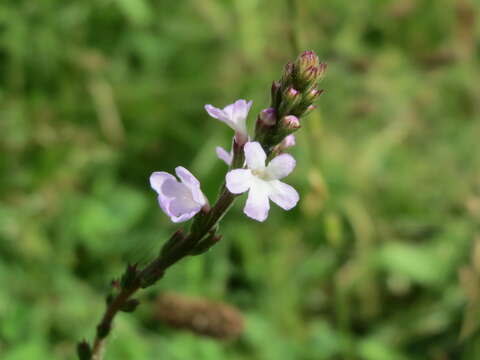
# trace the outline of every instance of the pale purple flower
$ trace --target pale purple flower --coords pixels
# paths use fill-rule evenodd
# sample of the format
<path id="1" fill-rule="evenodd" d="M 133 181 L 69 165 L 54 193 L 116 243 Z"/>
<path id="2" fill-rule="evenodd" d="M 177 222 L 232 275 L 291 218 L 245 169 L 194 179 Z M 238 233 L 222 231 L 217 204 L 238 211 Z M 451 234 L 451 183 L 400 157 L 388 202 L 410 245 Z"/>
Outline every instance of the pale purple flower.
<path id="1" fill-rule="evenodd" d="M 222 147 L 216 147 L 216 151 L 217 157 L 223 161 L 229 166 L 231 165 L 233 159 L 233 155 L 232 151 L 228 152 Z"/>
<path id="2" fill-rule="evenodd" d="M 180 166 L 175 169 L 176 174 L 181 181 L 180 182 L 172 175 L 166 172 L 154 172 L 150 177 L 150 182 L 151 186 L 158 194 L 158 198 L 159 204 L 163 211 L 170 217 L 171 221 L 176 223 L 186 221 L 191 218 L 200 211 L 203 206 L 207 204 L 207 200 L 200 188 L 200 184 L 193 174 L 183 167 Z"/>
<path id="3" fill-rule="evenodd" d="M 248 216 L 259 221 L 263 221 L 267 218 L 269 210 L 269 199 L 285 210 L 289 210 L 296 206 L 299 199 L 299 195 L 295 189 L 289 185 L 278 180 L 285 177 L 293 171 L 296 163 L 294 158 L 288 154 L 282 154 L 276 157 L 265 166 L 266 154 L 258 142 L 247 142 L 244 147 L 247 169 L 234 169 L 227 173 L 226 178 L 226 185 L 229 191 L 235 194 L 239 194 L 248 191 L 249 192 L 246 204 L 244 208 L 244 213 Z"/>
<path id="4" fill-rule="evenodd" d="M 222 109 L 217 108 L 209 104 L 205 105 L 205 109 L 210 116 L 219 120 L 225 123 L 235 131 L 236 139 L 239 144 L 242 145 L 248 140 L 248 136 L 246 124 L 246 119 L 249 111 L 252 105 L 252 101 L 248 101 L 241 99 L 234 103 L 229 105 Z"/>

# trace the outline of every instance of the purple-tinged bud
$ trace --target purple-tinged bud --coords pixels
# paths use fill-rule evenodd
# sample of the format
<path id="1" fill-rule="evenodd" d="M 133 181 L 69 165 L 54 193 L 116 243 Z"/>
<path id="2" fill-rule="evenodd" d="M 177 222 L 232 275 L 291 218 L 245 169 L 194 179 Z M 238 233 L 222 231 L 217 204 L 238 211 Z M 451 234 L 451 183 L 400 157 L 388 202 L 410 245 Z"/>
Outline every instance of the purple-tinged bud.
<path id="1" fill-rule="evenodd" d="M 293 88 L 289 88 L 286 92 L 285 94 L 285 98 L 289 101 L 293 101 L 296 100 L 297 97 L 298 99 L 299 93 L 300 92 Z"/>
<path id="2" fill-rule="evenodd" d="M 277 120 L 276 114 L 276 110 L 273 108 L 268 108 L 261 111 L 258 118 L 258 122 L 260 122 L 262 126 L 265 126 L 270 127 L 275 125 Z"/>
<path id="3" fill-rule="evenodd" d="M 322 77 L 326 69 L 326 63 L 320 63 L 317 55 L 312 51 L 306 51 L 297 58 L 295 65 L 295 75 L 294 77 L 296 86 L 299 90 L 304 91 L 315 85 L 318 80 Z"/>
<path id="4" fill-rule="evenodd" d="M 277 108 L 280 102 L 280 94 L 281 84 L 279 81 L 275 81 L 272 83 L 271 92 L 271 106 L 275 108 Z"/>
<path id="5" fill-rule="evenodd" d="M 314 66 L 312 66 L 308 68 L 302 73 L 302 79 L 306 82 L 311 83 L 315 81 L 318 77 L 319 72 L 319 68 Z"/>
<path id="6" fill-rule="evenodd" d="M 305 51 L 301 54 L 300 54 L 296 61 L 296 64 L 300 73 L 301 73 L 310 67 L 317 67 L 319 64 L 319 59 L 315 52 L 313 51 Z"/>
<path id="7" fill-rule="evenodd" d="M 321 95 L 322 94 L 324 90 L 319 90 L 315 88 L 311 90 L 304 96 L 304 97 L 303 101 L 306 103 L 311 103 L 315 101 L 317 97 Z"/>
<path id="8" fill-rule="evenodd" d="M 272 96 L 278 92 L 281 87 L 281 85 L 279 81 L 273 81 L 271 89 L 271 92 Z"/>
<path id="9" fill-rule="evenodd" d="M 289 115 L 282 118 L 282 126 L 283 128 L 288 130 L 291 132 L 298 130 L 300 127 L 300 123 L 299 119 L 295 116 L 293 115 Z"/>
<path id="10" fill-rule="evenodd" d="M 298 130 L 301 126 L 298 117 L 292 115 L 288 115 L 281 118 L 277 127 L 277 130 L 275 134 L 273 143 L 278 146 L 287 136 L 293 133 Z"/>
<path id="11" fill-rule="evenodd" d="M 265 109 L 260 112 L 257 118 L 255 130 L 255 139 L 260 140 L 265 139 L 271 136 L 277 122 L 277 113 L 275 108 L 272 107 Z"/>
<path id="12" fill-rule="evenodd" d="M 300 92 L 294 88 L 290 87 L 283 93 L 283 97 L 280 105 L 279 112 L 280 115 L 288 115 L 293 108 L 298 105 L 301 99 Z"/>
<path id="13" fill-rule="evenodd" d="M 288 86 L 291 84 L 292 84 L 294 78 L 294 74 L 296 70 L 295 66 L 293 63 L 289 62 L 290 63 L 287 63 L 284 69 L 284 72 L 282 76 L 281 83 L 284 87 Z"/>
<path id="14" fill-rule="evenodd" d="M 317 108 L 315 105 L 309 105 L 305 111 L 303 115 L 304 116 L 308 115 L 310 113 Z"/>
<path id="15" fill-rule="evenodd" d="M 323 77 L 325 73 L 327 68 L 327 64 L 325 63 L 320 63 L 318 67 L 319 71 L 319 75 L 318 73 L 319 79 L 317 80 L 319 80 Z"/>

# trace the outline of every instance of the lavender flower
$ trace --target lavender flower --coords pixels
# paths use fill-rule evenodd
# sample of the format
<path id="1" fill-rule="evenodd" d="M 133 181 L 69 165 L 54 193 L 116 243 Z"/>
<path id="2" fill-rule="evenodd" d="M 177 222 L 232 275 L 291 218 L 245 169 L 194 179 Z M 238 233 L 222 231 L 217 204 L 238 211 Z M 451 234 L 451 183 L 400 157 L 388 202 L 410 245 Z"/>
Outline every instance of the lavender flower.
<path id="1" fill-rule="evenodd" d="M 240 99 L 234 103 L 227 106 L 223 109 L 217 108 L 209 104 L 205 105 L 205 109 L 210 116 L 219 120 L 225 123 L 235 131 L 235 139 L 239 145 L 243 145 L 248 140 L 248 136 L 246 124 L 246 120 L 247 116 L 252 104 L 252 101 L 247 102 L 246 100 Z"/>
<path id="2" fill-rule="evenodd" d="M 289 210 L 295 206 L 299 200 L 299 196 L 296 189 L 278 180 L 287 176 L 294 168 L 296 163 L 293 157 L 288 154 L 282 154 L 276 157 L 265 167 L 266 154 L 259 142 L 247 142 L 244 147 L 247 169 L 234 169 L 227 173 L 226 178 L 226 185 L 229 191 L 235 194 L 239 194 L 244 192 L 249 191 L 247 201 L 243 212 L 248 216 L 259 221 L 263 221 L 267 218 L 269 210 L 269 199 L 285 210 Z"/>
<path id="3" fill-rule="evenodd" d="M 176 175 L 181 179 L 181 183 L 172 175 L 166 172 L 154 172 L 150 177 L 150 182 L 151 186 L 158 194 L 158 199 L 161 209 L 170 217 L 171 221 L 175 223 L 187 221 L 200 211 L 202 207 L 207 204 L 207 200 L 200 188 L 200 184 L 193 174 L 183 167 L 180 166 L 175 168 Z"/>

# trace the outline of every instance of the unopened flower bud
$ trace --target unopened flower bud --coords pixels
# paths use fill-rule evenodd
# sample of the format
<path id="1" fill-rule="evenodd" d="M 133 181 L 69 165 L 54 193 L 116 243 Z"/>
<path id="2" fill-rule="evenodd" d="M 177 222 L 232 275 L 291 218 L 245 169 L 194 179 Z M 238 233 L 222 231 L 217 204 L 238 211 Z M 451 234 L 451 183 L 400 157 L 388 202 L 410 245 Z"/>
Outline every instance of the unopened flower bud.
<path id="1" fill-rule="evenodd" d="M 283 75 L 282 76 L 281 83 L 284 87 L 288 86 L 292 84 L 294 78 L 294 74 L 296 70 L 295 65 L 292 63 L 290 62 L 286 64 Z"/>
<path id="2" fill-rule="evenodd" d="M 323 77 L 325 73 L 327 68 L 327 64 L 325 63 L 320 63 L 318 67 L 319 71 L 318 75 L 319 77 L 318 81 L 319 79 Z"/>
<path id="3" fill-rule="evenodd" d="M 258 116 L 255 129 L 255 138 L 258 140 L 265 139 L 271 136 L 274 128 L 277 122 L 277 111 L 273 107 L 262 110 Z"/>
<path id="4" fill-rule="evenodd" d="M 291 87 L 291 88 L 287 89 L 283 95 L 282 102 L 281 102 L 279 111 L 281 115 L 286 115 L 300 102 L 301 98 L 299 91 Z"/>
<path id="5" fill-rule="evenodd" d="M 296 116 L 292 115 L 289 115 L 282 118 L 282 127 L 289 130 L 292 132 L 298 130 L 300 127 L 300 122 L 298 118 Z"/>
<path id="6" fill-rule="evenodd" d="M 298 71 L 301 73 L 307 69 L 311 67 L 316 67 L 319 65 L 319 61 L 318 57 L 314 51 L 305 51 L 297 58 L 296 63 L 297 68 L 298 66 Z"/>
<path id="7" fill-rule="evenodd" d="M 309 105 L 305 111 L 303 115 L 304 116 L 308 115 L 310 113 L 317 108 L 315 105 Z"/>
<path id="8" fill-rule="evenodd" d="M 262 125 L 263 126 L 268 126 L 268 127 L 272 126 L 276 124 L 276 110 L 273 108 L 269 108 L 262 110 L 259 115 L 258 120 Z"/>
<path id="9" fill-rule="evenodd" d="M 310 104 L 314 102 L 318 96 L 320 96 L 323 92 L 325 90 L 319 90 L 315 88 L 311 90 L 304 96 L 303 102 Z"/>
<path id="10" fill-rule="evenodd" d="M 275 132 L 271 138 L 270 144 L 275 147 L 278 153 L 285 148 L 284 145 L 288 145 L 290 146 L 292 142 L 292 137 L 288 138 L 288 144 L 282 144 L 283 141 L 290 135 L 296 131 L 301 128 L 300 122 L 298 117 L 294 115 L 289 115 L 282 117 L 279 121 Z M 294 137 L 293 142 L 294 144 Z"/>
<path id="11" fill-rule="evenodd" d="M 326 67 L 326 63 L 320 63 L 317 55 L 312 51 L 306 51 L 297 58 L 295 65 L 295 84 L 297 88 L 303 91 L 315 85 L 318 80 L 322 77 L 325 71 Z"/>
<path id="12" fill-rule="evenodd" d="M 279 81 L 275 81 L 272 83 L 271 90 L 271 106 L 275 108 L 278 107 L 279 104 L 281 99 L 280 98 L 280 94 L 281 84 Z"/>
<path id="13" fill-rule="evenodd" d="M 292 88 L 289 88 L 286 93 L 285 96 L 287 99 L 287 100 L 292 101 L 297 97 L 298 97 L 299 93 L 296 89 Z"/>
<path id="14" fill-rule="evenodd" d="M 315 66 L 312 66 L 308 68 L 302 73 L 302 80 L 309 83 L 315 82 L 318 76 L 319 72 L 319 68 Z"/>

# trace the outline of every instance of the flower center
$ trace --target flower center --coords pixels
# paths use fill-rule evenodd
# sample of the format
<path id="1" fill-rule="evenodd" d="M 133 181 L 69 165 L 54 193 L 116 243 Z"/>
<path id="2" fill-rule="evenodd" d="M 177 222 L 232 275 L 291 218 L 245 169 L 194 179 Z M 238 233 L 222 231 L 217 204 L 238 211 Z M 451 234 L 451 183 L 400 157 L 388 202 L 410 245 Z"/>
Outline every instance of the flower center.
<path id="1" fill-rule="evenodd" d="M 263 169 L 255 169 L 257 170 L 252 170 L 252 174 L 257 177 L 263 180 L 267 180 L 265 181 L 271 180 L 267 172 Z"/>

